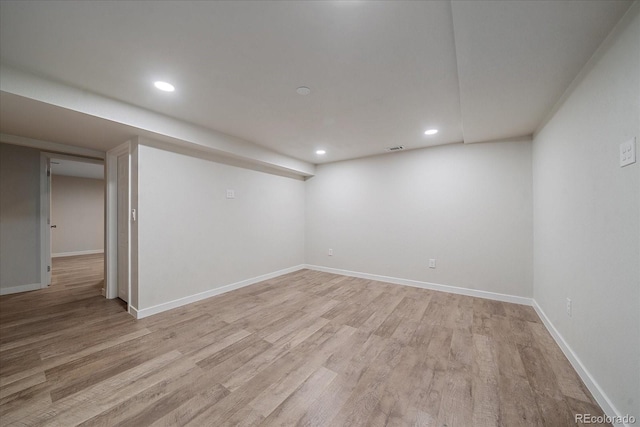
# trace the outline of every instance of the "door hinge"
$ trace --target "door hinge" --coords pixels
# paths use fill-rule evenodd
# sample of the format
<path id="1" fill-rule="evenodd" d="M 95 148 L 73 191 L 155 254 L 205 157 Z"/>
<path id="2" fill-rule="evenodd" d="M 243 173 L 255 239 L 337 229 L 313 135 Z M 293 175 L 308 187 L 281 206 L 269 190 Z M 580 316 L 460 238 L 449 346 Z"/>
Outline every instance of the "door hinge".
<path id="1" fill-rule="evenodd" d="M 51 270 L 51 266 L 47 266 L 47 272 L 50 272 Z"/>
<path id="2" fill-rule="evenodd" d="M 50 177 L 51 175 L 51 169 L 49 168 L 47 168 L 47 177 Z"/>

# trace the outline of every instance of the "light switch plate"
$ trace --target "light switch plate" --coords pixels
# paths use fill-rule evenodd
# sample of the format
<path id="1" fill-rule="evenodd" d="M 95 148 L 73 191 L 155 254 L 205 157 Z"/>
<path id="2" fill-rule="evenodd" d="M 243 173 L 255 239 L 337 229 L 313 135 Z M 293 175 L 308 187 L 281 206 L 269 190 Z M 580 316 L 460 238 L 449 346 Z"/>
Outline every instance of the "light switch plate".
<path id="1" fill-rule="evenodd" d="M 229 199 L 235 199 L 235 191 L 230 189 L 227 189 L 226 192 L 226 198 Z"/>
<path id="2" fill-rule="evenodd" d="M 622 167 L 635 163 L 636 161 L 635 137 L 620 144 L 620 167 Z"/>

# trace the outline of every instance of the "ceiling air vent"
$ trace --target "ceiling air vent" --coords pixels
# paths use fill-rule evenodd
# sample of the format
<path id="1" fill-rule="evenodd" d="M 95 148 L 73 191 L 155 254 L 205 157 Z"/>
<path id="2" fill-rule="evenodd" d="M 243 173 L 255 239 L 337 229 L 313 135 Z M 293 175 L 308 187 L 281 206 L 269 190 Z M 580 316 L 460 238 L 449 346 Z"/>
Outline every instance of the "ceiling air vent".
<path id="1" fill-rule="evenodd" d="M 403 146 L 396 146 L 392 147 L 386 148 L 386 151 L 389 152 L 394 152 L 404 150 L 405 147 Z"/>

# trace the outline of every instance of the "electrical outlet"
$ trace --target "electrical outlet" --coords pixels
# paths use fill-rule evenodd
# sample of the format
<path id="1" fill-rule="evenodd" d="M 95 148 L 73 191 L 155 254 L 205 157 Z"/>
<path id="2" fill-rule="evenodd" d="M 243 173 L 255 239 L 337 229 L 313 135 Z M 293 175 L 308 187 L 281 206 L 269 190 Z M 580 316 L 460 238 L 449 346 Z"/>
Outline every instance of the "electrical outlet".
<path id="1" fill-rule="evenodd" d="M 227 189 L 226 192 L 226 198 L 229 199 L 235 199 L 235 191 L 232 189 Z"/>
<path id="2" fill-rule="evenodd" d="M 436 267 L 436 260 L 434 259 L 429 259 L 429 268 L 435 269 Z"/>
<path id="3" fill-rule="evenodd" d="M 328 256 L 333 256 L 333 249 L 329 248 L 331 249 L 328 249 Z"/>
<path id="4" fill-rule="evenodd" d="M 572 300 L 568 298 L 566 300 L 566 311 L 568 316 L 571 317 L 572 317 Z"/>

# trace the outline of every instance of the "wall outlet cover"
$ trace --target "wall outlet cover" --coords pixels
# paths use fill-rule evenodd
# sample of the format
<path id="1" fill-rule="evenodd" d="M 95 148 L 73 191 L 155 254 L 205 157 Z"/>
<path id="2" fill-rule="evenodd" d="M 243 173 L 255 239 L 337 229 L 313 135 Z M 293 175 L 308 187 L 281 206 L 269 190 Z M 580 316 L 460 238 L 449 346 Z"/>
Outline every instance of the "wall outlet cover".
<path id="1" fill-rule="evenodd" d="M 622 167 L 635 163 L 636 161 L 635 137 L 620 144 L 619 152 L 620 156 L 620 167 Z"/>

